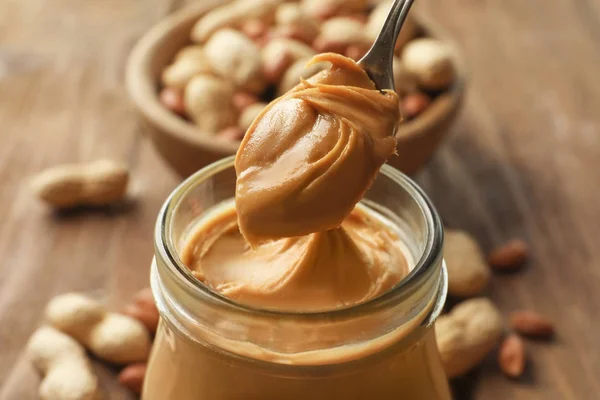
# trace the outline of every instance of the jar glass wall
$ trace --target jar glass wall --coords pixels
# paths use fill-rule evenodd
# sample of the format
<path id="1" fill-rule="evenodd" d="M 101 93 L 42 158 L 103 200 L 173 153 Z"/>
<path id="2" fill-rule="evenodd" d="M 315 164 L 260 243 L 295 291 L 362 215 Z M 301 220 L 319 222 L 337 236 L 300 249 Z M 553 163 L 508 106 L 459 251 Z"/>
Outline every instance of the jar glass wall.
<path id="1" fill-rule="evenodd" d="M 361 203 L 368 210 L 379 215 L 395 226 L 405 246 L 406 257 L 413 269 L 399 284 L 382 296 L 348 308 L 316 313 L 293 313 L 261 310 L 238 304 L 212 291 L 195 278 L 182 263 L 178 254 L 195 222 L 215 207 L 232 201 L 236 184 L 232 157 L 206 167 L 189 178 L 172 193 L 159 214 L 155 236 L 156 255 L 151 270 L 151 286 L 162 317 L 148 367 L 142 396 L 143 400 L 234 399 L 414 399 L 450 400 L 450 394 L 435 342 L 433 325 L 444 303 L 447 283 L 442 257 L 443 232 L 440 220 L 430 202 L 413 182 L 392 167 L 384 166 Z"/>

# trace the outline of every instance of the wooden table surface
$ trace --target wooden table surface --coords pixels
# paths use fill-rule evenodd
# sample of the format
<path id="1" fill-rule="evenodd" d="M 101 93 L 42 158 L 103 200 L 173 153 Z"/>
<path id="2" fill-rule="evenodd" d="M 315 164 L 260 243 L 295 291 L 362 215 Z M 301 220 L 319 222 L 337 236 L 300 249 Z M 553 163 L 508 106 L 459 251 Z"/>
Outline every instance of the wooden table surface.
<path id="1" fill-rule="evenodd" d="M 490 294 L 503 310 L 535 309 L 551 317 L 558 325 L 558 339 L 553 343 L 528 343 L 532 363 L 526 379 L 511 383 L 500 374 L 492 358 L 469 377 L 458 382 L 458 399 L 589 400 L 600 398 L 600 252 L 600 47 L 600 3 L 594 0 L 556 0 L 552 1 L 418 0 L 420 11 L 440 21 L 463 49 L 471 74 L 468 101 L 448 140 L 417 179 L 434 200 L 447 225 L 474 232 L 487 250 L 513 237 L 523 237 L 531 244 L 532 262 L 523 273 L 495 277 Z M 137 39 L 157 20 L 183 4 L 176 0 L 115 0 L 93 1 L 69 0 L 4 0 L 0 6 L 0 400 L 36 399 L 38 378 L 22 353 L 25 341 L 39 323 L 45 302 L 55 294 L 73 290 L 89 292 L 117 305 L 148 282 L 148 269 L 152 254 L 152 229 L 160 205 L 179 180 L 161 162 L 147 139 L 123 88 L 124 60 Z M 124 159 L 132 167 L 134 201 L 118 210 L 56 215 L 32 198 L 25 179 L 45 167 L 65 162 L 90 160 L 102 157 Z M 97 363 L 103 388 L 113 400 L 134 398 L 115 383 L 114 371 Z"/>

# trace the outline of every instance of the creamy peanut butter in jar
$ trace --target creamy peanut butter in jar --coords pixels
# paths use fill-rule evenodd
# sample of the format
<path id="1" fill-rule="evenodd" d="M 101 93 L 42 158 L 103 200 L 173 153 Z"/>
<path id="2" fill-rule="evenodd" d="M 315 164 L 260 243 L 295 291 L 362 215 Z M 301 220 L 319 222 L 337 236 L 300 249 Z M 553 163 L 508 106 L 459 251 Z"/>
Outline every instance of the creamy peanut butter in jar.
<path id="1" fill-rule="evenodd" d="M 417 399 L 448 400 L 450 394 L 434 339 L 434 323 L 442 308 L 446 295 L 446 274 L 442 259 L 442 224 L 430 202 L 413 182 L 391 167 L 384 166 L 358 206 L 361 212 L 382 223 L 398 237 L 408 272 L 398 283 L 370 300 L 328 311 L 303 312 L 260 308 L 258 302 L 247 305 L 233 300 L 203 284 L 182 260 L 190 240 L 210 221 L 231 211 L 235 188 L 236 176 L 231 157 L 207 167 L 185 181 L 170 197 L 159 215 L 156 231 L 156 256 L 151 268 L 151 284 L 162 317 L 150 360 L 142 400 L 191 399 Z"/>
<path id="2" fill-rule="evenodd" d="M 151 269 L 151 285 L 162 318 L 150 359 L 142 396 L 143 400 L 190 399 L 402 399 L 449 400 L 450 395 L 435 341 L 433 325 L 445 301 L 447 281 L 441 253 L 443 232 L 440 220 L 428 199 L 412 181 L 383 162 L 395 151 L 394 131 L 398 120 L 398 97 L 394 92 L 378 90 L 365 72 L 351 59 L 333 54 L 321 54 L 312 61 L 329 63 L 330 67 L 304 81 L 266 107 L 250 127 L 234 159 L 225 159 L 201 170 L 176 189 L 160 212 L 156 232 L 156 256 Z"/>

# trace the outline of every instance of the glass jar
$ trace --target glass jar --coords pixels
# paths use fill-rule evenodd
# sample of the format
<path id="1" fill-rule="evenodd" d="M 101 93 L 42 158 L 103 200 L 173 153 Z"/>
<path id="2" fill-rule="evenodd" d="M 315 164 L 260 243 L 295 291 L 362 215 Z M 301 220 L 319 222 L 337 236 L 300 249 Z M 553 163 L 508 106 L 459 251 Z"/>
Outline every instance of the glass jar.
<path id="1" fill-rule="evenodd" d="M 333 311 L 314 313 L 292 313 L 261 310 L 238 304 L 212 291 L 195 278 L 177 256 L 191 226 L 213 207 L 233 199 L 235 186 L 235 172 L 232 156 L 206 167 L 182 183 L 170 196 L 159 214 L 155 234 L 155 257 L 151 269 L 151 287 L 162 317 L 150 359 L 142 396 L 142 400 L 173 400 L 364 399 L 450 400 L 450 393 L 436 345 L 433 326 L 446 298 L 447 278 L 442 258 L 443 229 L 439 218 L 430 202 L 416 184 L 398 171 L 385 165 L 361 203 L 367 209 L 380 215 L 396 226 L 406 247 L 407 259 L 413 267 L 409 275 L 387 293 L 361 304 Z"/>

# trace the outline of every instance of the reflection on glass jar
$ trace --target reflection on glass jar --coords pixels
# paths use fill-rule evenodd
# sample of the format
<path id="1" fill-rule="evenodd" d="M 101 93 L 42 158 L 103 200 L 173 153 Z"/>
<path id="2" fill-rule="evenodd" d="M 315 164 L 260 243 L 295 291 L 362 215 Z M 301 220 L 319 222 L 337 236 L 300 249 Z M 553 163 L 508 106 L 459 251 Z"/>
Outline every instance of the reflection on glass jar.
<path id="1" fill-rule="evenodd" d="M 178 253 L 192 227 L 215 207 L 232 200 L 236 188 L 232 157 L 200 170 L 174 191 L 159 214 L 155 237 L 156 253 L 151 272 L 152 289 L 161 313 L 161 321 L 150 360 L 142 400 L 307 399 L 387 399 L 450 400 L 450 394 L 435 342 L 433 325 L 445 301 L 447 281 L 442 259 L 442 225 L 429 201 L 414 183 L 393 168 L 385 165 L 360 205 L 395 227 L 405 246 L 406 257 L 412 268 L 408 276 L 386 294 L 361 304 L 338 310 L 316 313 L 292 313 L 260 310 L 237 304 L 212 291 L 197 280 L 181 262 Z"/>

